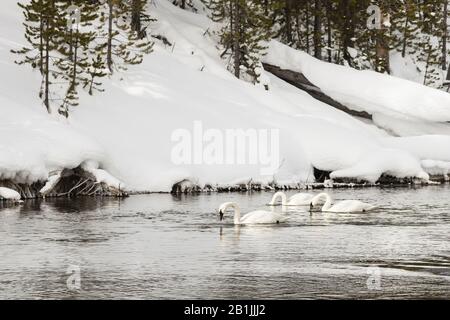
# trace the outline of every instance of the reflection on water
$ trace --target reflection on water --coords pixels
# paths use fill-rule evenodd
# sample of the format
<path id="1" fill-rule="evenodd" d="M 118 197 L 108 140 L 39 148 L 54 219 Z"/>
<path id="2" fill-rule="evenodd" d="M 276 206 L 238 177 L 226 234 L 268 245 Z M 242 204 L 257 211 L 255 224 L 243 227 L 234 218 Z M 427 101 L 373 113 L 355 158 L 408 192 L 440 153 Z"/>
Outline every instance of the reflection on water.
<path id="1" fill-rule="evenodd" d="M 367 214 L 337 214 L 311 213 L 305 208 L 288 208 L 286 213 L 290 218 L 287 223 L 273 226 L 233 226 L 231 215 L 226 216 L 225 223 L 218 222 L 217 208 L 221 203 L 231 201 L 238 202 L 244 212 L 264 207 L 271 197 L 271 193 L 212 194 L 174 196 L 166 194 L 143 195 L 122 199 L 95 198 L 38 200 L 26 202 L 20 206 L 0 205 L 0 298 L 74 298 L 78 299 L 95 298 L 173 298 L 284 299 L 319 298 L 450 298 L 450 216 L 448 200 L 450 189 L 447 185 L 415 189 L 386 189 L 332 190 L 332 195 L 336 200 L 357 199 L 379 205 L 381 209 Z M 80 270 L 81 290 L 69 290 L 67 281 L 71 275 L 69 266 L 78 266 Z M 376 286 L 371 286 L 374 275 L 380 274 L 375 280 Z"/>

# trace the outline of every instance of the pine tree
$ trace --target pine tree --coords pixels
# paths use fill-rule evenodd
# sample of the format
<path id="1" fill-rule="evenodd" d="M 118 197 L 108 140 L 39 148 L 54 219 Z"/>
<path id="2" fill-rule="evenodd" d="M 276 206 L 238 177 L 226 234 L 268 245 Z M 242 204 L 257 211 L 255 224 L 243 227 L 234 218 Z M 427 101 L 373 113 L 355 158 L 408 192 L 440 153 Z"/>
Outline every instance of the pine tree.
<path id="1" fill-rule="evenodd" d="M 399 50 L 404 58 L 408 54 L 413 53 L 414 41 L 418 35 L 419 30 L 418 19 L 419 18 L 418 11 L 418 4 L 416 0 L 402 0 L 397 2 L 396 10 L 392 10 L 391 20 L 392 24 L 392 30 L 397 32 L 393 32 L 393 46 Z"/>
<path id="2" fill-rule="evenodd" d="M 314 3 L 315 3 L 314 8 L 314 56 L 318 59 L 322 59 L 322 46 L 323 48 L 322 39 L 322 0 L 315 0 Z"/>
<path id="3" fill-rule="evenodd" d="M 95 3 L 87 2 L 78 2 L 78 6 L 74 7 L 72 0 L 63 4 L 60 8 L 62 11 L 70 14 L 71 9 L 76 8 L 77 13 L 80 21 L 69 21 L 58 50 L 61 55 L 69 58 L 62 60 L 57 63 L 57 67 L 61 70 L 61 77 L 69 83 L 62 103 L 59 108 L 59 113 L 67 117 L 69 113 L 69 107 L 78 106 L 78 90 L 80 84 L 84 85 L 89 81 L 91 62 L 90 58 L 92 51 L 91 47 L 96 36 L 95 32 L 91 31 L 87 31 L 94 23 L 98 18 L 97 10 L 98 8 Z"/>
<path id="4" fill-rule="evenodd" d="M 93 58 L 92 59 L 89 67 L 87 70 L 88 78 L 84 80 L 83 88 L 88 88 L 88 93 L 93 96 L 93 92 L 96 91 L 102 92 L 105 90 L 101 88 L 102 83 L 97 80 L 99 78 L 103 78 L 108 74 L 106 71 L 106 66 L 103 59 L 100 54 Z"/>
<path id="5" fill-rule="evenodd" d="M 442 70 L 446 71 L 447 69 L 447 64 L 448 46 L 447 46 L 449 34 L 448 35 L 449 15 L 449 4 L 448 0 L 444 0 L 443 3 L 443 9 L 442 30 Z"/>
<path id="6" fill-rule="evenodd" d="M 17 4 L 23 9 L 25 32 L 25 37 L 30 46 L 31 47 L 25 47 L 19 50 L 12 50 L 13 53 L 23 56 L 22 60 L 15 62 L 20 65 L 29 63 L 34 68 L 38 68 L 43 75 L 44 57 L 44 28 L 46 19 L 44 16 L 44 9 L 45 5 L 42 1 L 36 0 L 32 0 L 29 4 L 25 5 L 20 3 Z"/>
<path id="7" fill-rule="evenodd" d="M 380 28 L 375 31 L 375 71 L 382 73 L 390 73 L 390 51 L 392 47 L 391 26 L 392 28 L 391 19 L 391 3 L 385 0 L 380 2 L 381 15 Z"/>
<path id="8" fill-rule="evenodd" d="M 432 2 L 428 2 L 424 1 L 419 7 L 421 19 L 419 21 L 420 34 L 415 42 L 416 50 L 421 53 L 416 56 L 417 61 L 421 62 L 424 66 L 424 84 L 429 86 L 440 87 L 442 83 L 440 81 L 443 76 L 441 72 L 442 60 L 442 50 L 441 43 L 443 35 L 443 8 L 445 0 L 436 0 Z"/>
<path id="9" fill-rule="evenodd" d="M 17 64 L 28 64 L 35 68 L 39 68 L 42 75 L 42 82 L 41 89 L 39 93 L 48 112 L 51 113 L 50 98 L 50 87 L 53 79 L 57 77 L 57 70 L 53 69 L 53 63 L 58 61 L 62 58 L 52 55 L 58 47 L 61 36 L 61 30 L 65 22 L 59 13 L 57 1 L 53 0 L 32 0 L 26 4 L 18 4 L 23 11 L 25 20 L 24 24 L 25 28 L 25 37 L 29 45 L 19 50 L 12 50 L 12 52 L 20 56 L 21 60 L 16 61 Z"/>
<path id="10" fill-rule="evenodd" d="M 264 16 L 264 3 L 254 0 L 210 0 L 205 3 L 211 11 L 211 17 L 214 21 L 223 23 L 223 27 L 215 33 L 219 36 L 219 41 L 223 51 L 221 55 L 222 58 L 229 57 L 231 61 L 228 66 L 230 70 L 238 78 L 243 78 L 254 83 L 259 83 L 261 58 L 266 48 L 265 42 L 270 38 L 270 19 Z"/>
<path id="11" fill-rule="evenodd" d="M 152 52 L 153 43 L 137 31 L 133 30 L 132 25 L 133 2 L 125 2 L 118 0 L 103 0 L 102 5 L 102 9 L 100 15 L 100 24 L 98 30 L 98 41 L 102 43 L 98 50 L 106 57 L 106 64 L 111 74 L 116 70 L 126 70 L 126 65 L 131 65 L 140 64 L 143 60 L 144 55 Z"/>
<path id="12" fill-rule="evenodd" d="M 29 45 L 19 50 L 11 50 L 21 58 L 16 60 L 16 64 L 28 64 L 34 69 L 39 69 L 42 76 L 42 83 L 39 95 L 42 99 L 47 111 L 51 113 L 53 104 L 59 103 L 59 113 L 67 117 L 70 107 L 78 105 L 80 87 L 86 89 L 91 96 L 96 91 L 103 92 L 100 79 L 111 73 L 115 69 L 126 69 L 126 65 L 141 63 L 144 55 L 151 52 L 153 43 L 148 40 L 145 33 L 146 29 L 141 23 L 148 18 L 145 6 L 148 0 L 134 0 L 127 2 L 120 0 L 97 0 L 93 1 L 71 0 L 30 0 L 27 4 L 19 4 L 24 14 L 25 37 Z M 139 25 L 136 19 L 136 12 L 139 12 Z M 105 32 L 105 23 L 107 27 Z"/>
<path id="13" fill-rule="evenodd" d="M 135 32 L 138 39 L 144 39 L 147 35 L 147 27 L 151 20 L 150 16 L 148 15 L 146 11 L 148 3 L 148 0 L 130 0 L 131 2 L 129 8 L 131 10 L 130 15 L 131 15 L 130 22 L 131 31 Z M 142 25 L 145 23 L 147 26 Z"/>
<path id="14" fill-rule="evenodd" d="M 333 60 L 333 11 L 333 5 L 334 1 L 330 0 L 324 0 L 325 2 L 324 8 L 325 8 L 326 23 L 327 51 L 327 61 L 331 63 Z"/>

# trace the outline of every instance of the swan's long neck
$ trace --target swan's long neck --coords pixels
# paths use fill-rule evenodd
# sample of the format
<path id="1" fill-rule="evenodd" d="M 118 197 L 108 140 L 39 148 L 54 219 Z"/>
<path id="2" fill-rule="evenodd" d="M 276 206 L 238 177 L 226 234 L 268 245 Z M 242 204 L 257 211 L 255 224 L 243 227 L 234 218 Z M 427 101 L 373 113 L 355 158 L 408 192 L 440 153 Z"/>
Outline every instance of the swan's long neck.
<path id="1" fill-rule="evenodd" d="M 240 208 L 236 205 L 234 208 L 234 224 L 240 224 L 241 215 Z"/>
<path id="2" fill-rule="evenodd" d="M 234 212 L 234 224 L 240 224 L 241 214 L 239 206 L 235 203 L 230 203 L 232 202 L 228 203 L 227 203 L 223 209 L 223 213 L 224 212 L 229 208 L 233 208 Z"/>
<path id="3" fill-rule="evenodd" d="M 282 202 L 282 205 L 286 205 L 287 203 L 287 197 L 285 193 L 283 192 L 279 192 L 275 193 L 270 204 L 271 205 L 276 205 L 276 200 L 277 202 L 278 198 L 281 198 Z"/>
<path id="4" fill-rule="evenodd" d="M 329 194 L 326 193 L 325 192 L 323 197 L 325 197 L 326 201 L 322 208 L 322 211 L 325 211 L 330 209 L 332 205 L 332 200 Z"/>
<path id="5" fill-rule="evenodd" d="M 322 211 L 325 211 L 331 208 L 332 204 L 332 200 L 329 194 L 327 193 L 322 193 L 318 195 L 313 199 L 313 205 L 316 205 L 319 200 L 324 199 L 325 199 L 325 203 L 322 208 Z"/>

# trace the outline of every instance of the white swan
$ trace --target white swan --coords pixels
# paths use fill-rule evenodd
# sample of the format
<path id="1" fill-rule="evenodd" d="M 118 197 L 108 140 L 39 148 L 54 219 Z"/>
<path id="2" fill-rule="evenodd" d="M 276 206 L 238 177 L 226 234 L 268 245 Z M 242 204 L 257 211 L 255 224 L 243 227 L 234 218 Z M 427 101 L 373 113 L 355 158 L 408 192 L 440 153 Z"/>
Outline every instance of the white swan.
<path id="1" fill-rule="evenodd" d="M 319 203 L 319 201 L 324 199 L 326 201 L 321 210 L 323 212 L 346 213 L 362 212 L 366 212 L 372 210 L 376 208 L 376 206 L 362 202 L 358 200 L 347 200 L 341 201 L 333 205 L 332 204 L 332 200 L 330 196 L 326 193 L 322 193 L 314 197 L 310 205 L 311 209 Z"/>
<path id="2" fill-rule="evenodd" d="M 278 192 L 276 193 L 275 193 L 269 205 L 273 206 L 277 205 L 277 202 L 278 198 L 281 198 L 282 204 L 284 206 L 306 206 L 310 205 L 314 197 L 314 195 L 305 193 L 298 193 L 292 196 L 288 199 L 287 198 L 286 194 L 283 192 Z"/>
<path id="3" fill-rule="evenodd" d="M 224 203 L 219 207 L 220 221 L 223 221 L 224 213 L 230 208 L 234 209 L 234 224 L 238 225 L 247 224 L 277 224 L 286 221 L 287 217 L 279 213 L 259 210 L 248 213 L 241 217 L 241 212 L 239 207 L 236 203 L 228 202 Z"/>

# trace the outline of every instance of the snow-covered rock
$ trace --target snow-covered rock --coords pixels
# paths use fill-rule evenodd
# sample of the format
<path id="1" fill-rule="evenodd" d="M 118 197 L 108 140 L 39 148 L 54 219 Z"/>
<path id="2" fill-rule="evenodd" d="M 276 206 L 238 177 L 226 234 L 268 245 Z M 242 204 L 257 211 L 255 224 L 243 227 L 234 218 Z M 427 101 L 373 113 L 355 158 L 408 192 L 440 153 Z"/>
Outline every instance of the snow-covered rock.
<path id="1" fill-rule="evenodd" d="M 21 198 L 20 194 L 16 191 L 8 188 L 2 187 L 0 187 L 0 200 L 9 200 L 15 202 L 19 202 Z"/>
<path id="2" fill-rule="evenodd" d="M 439 161 L 433 160 L 422 160 L 421 163 L 425 171 L 431 175 L 440 175 L 444 176 L 445 179 L 448 179 L 448 175 L 450 172 L 450 162 Z"/>
<path id="3" fill-rule="evenodd" d="M 62 171 L 57 171 L 49 176 L 46 183 L 43 188 L 39 191 L 40 195 L 41 195 L 45 197 L 48 193 L 52 191 L 55 186 L 57 185 L 61 178 Z"/>
<path id="4" fill-rule="evenodd" d="M 92 174 L 96 180 L 97 183 L 103 183 L 110 187 L 112 187 L 120 190 L 121 189 L 125 189 L 125 185 L 119 180 L 113 176 L 105 170 L 99 168 L 99 164 L 93 161 L 87 161 L 82 164 L 81 168 L 88 172 Z"/>

